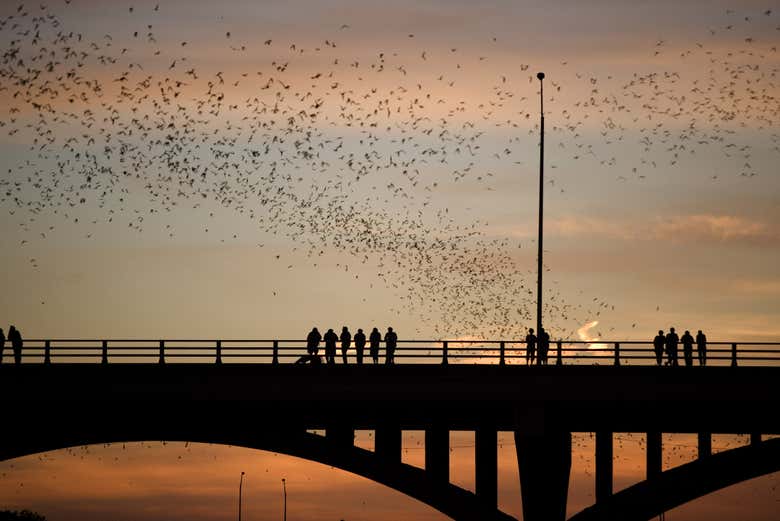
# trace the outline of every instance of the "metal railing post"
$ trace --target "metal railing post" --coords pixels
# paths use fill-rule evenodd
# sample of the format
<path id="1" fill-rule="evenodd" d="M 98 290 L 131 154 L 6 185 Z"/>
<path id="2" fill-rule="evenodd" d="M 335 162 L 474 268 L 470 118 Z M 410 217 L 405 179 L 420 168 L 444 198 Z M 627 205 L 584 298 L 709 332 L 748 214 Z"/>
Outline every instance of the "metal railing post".
<path id="1" fill-rule="evenodd" d="M 106 340 L 102 340 L 102 351 L 101 364 L 108 364 L 108 343 Z"/>
<path id="2" fill-rule="evenodd" d="M 158 363 L 161 364 L 165 364 L 165 352 L 164 354 L 165 347 L 165 343 L 162 339 L 159 342 L 159 359 Z"/>
<path id="3" fill-rule="evenodd" d="M 447 365 L 448 363 L 448 342 L 444 340 L 443 344 L 442 365 Z"/>
<path id="4" fill-rule="evenodd" d="M 273 343 L 273 349 L 272 364 L 277 365 L 278 365 L 279 362 L 278 357 L 278 349 L 279 345 L 278 344 L 278 340 L 274 340 Z"/>
<path id="5" fill-rule="evenodd" d="M 562 358 L 562 341 L 558 339 L 557 344 L 557 354 L 556 365 L 560 366 L 563 365 Z"/>
<path id="6" fill-rule="evenodd" d="M 615 342 L 614 347 L 614 365 L 619 367 L 620 363 L 620 343 Z"/>
<path id="7" fill-rule="evenodd" d="M 500 362 L 499 360 L 500 365 L 505 365 L 505 341 L 501 341 L 500 344 Z"/>
<path id="8" fill-rule="evenodd" d="M 221 340 L 217 340 L 216 343 L 216 356 L 215 363 L 217 364 L 221 364 L 222 362 L 222 345 Z"/>
<path id="9" fill-rule="evenodd" d="M 51 362 L 51 348 L 50 341 L 46 339 L 44 347 L 44 364 L 49 365 Z"/>
<path id="10" fill-rule="evenodd" d="M 732 347 L 731 366 L 733 367 L 737 367 L 737 345 L 736 343 L 732 343 Z"/>

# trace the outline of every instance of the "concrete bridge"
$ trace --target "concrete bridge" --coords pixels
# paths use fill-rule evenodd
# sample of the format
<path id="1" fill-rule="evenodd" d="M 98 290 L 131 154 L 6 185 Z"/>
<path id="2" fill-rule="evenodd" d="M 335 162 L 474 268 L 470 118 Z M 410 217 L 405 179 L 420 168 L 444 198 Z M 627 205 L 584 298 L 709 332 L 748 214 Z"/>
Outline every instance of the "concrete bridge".
<path id="1" fill-rule="evenodd" d="M 401 491 L 458 520 L 508 520 L 512 518 L 497 509 L 497 431 L 514 431 L 517 450 L 525 521 L 565 520 L 573 432 L 596 432 L 596 504 L 571 518 L 575 521 L 603 519 L 642 520 L 730 484 L 780 469 L 780 439 L 762 440 L 762 434 L 780 433 L 778 367 L 719 367 L 541 366 L 441 364 L 369 365 L 217 364 L 5 364 L 0 365 L 0 395 L 4 396 L 5 426 L 0 432 L 0 460 L 83 444 L 149 440 L 191 441 L 234 445 L 285 453 L 341 468 Z M 614 495 L 612 488 L 612 432 L 647 432 L 647 480 Z M 475 431 L 476 493 L 449 484 L 449 433 L 452 429 Z M 698 433 L 700 458 L 691 464 L 662 472 L 661 433 Z M 425 430 L 425 470 L 401 463 L 402 430 Z M 752 433 L 751 446 L 711 455 L 711 433 Z M 353 446 L 355 429 L 375 431 L 375 451 L 369 451 Z M 325 429 L 325 437 L 306 432 L 313 429 Z"/>

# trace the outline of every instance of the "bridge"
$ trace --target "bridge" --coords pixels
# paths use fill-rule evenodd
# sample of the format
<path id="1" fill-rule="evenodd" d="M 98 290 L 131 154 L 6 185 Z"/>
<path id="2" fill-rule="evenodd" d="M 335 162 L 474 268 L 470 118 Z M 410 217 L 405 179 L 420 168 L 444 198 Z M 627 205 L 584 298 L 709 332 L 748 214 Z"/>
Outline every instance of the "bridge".
<path id="1" fill-rule="evenodd" d="M 0 460 L 78 445 L 128 441 L 161 440 L 227 444 L 288 454 L 344 469 L 405 493 L 460 521 L 513 519 L 497 508 L 497 432 L 513 431 L 517 453 L 524 521 L 564 521 L 571 463 L 571 432 L 595 432 L 595 504 L 572 516 L 571 521 L 610 520 L 644 520 L 703 495 L 741 481 L 780 470 L 780 439 L 767 436 L 780 433 L 778 378 L 780 374 L 780 343 L 710 343 L 706 367 L 657 367 L 652 347 L 640 342 L 553 342 L 549 366 L 525 366 L 524 347 L 518 341 L 409 341 L 399 343 L 395 364 L 356 364 L 353 349 L 349 364 L 294 364 L 305 352 L 304 342 L 284 340 L 27 340 L 18 365 L 6 346 L 0 366 L 0 392 L 5 398 L 6 428 L 0 430 Z M 613 491 L 613 435 L 616 431 L 646 433 L 646 480 L 621 491 Z M 475 489 L 473 493 L 449 483 L 449 431 L 475 432 Z M 662 469 L 662 433 L 697 433 L 698 459 L 674 469 Z M 425 469 L 401 462 L 403 430 L 425 431 Z M 750 433 L 751 445 L 713 454 L 712 434 Z M 355 430 L 373 430 L 375 443 L 373 452 L 354 446 Z"/>

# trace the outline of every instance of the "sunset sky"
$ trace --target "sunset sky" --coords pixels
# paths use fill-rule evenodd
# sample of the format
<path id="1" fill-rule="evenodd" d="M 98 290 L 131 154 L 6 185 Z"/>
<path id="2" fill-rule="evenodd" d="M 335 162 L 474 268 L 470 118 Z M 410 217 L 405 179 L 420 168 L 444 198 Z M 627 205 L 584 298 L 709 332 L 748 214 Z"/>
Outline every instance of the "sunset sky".
<path id="1" fill-rule="evenodd" d="M 0 5 L 0 140 L 1 328 L 13 323 L 29 338 L 299 338 L 312 327 L 394 327 L 402 338 L 517 338 L 534 325 L 538 154 L 538 71 L 546 72 L 545 320 L 555 339 L 649 340 L 659 328 L 704 329 L 711 341 L 776 341 L 780 336 L 780 180 L 776 171 L 780 153 L 780 10 L 769 1 L 665 1 L 355 1 L 55 0 Z M 233 447 L 150 443 L 74 449 L 0 463 L 0 507 L 36 509 L 53 519 L 231 519 L 239 471 L 247 471 L 247 520 L 278 516 L 280 479 L 287 478 L 297 519 L 443 519 L 432 509 L 361 478 L 294 458 Z M 776 474 L 703 499 L 672 513 L 674 521 L 707 519 L 741 500 L 733 517 L 770 521 L 779 507 Z M 583 433 L 575 451 L 570 512 L 589 505 L 592 495 L 592 441 Z M 501 508 L 520 516 L 516 462 L 508 433 L 501 449 Z M 469 487 L 473 481 L 468 433 L 453 435 L 453 476 Z M 620 484 L 642 476 L 641 435 L 626 436 Z M 696 443 L 682 434 L 668 441 L 681 455 Z"/>

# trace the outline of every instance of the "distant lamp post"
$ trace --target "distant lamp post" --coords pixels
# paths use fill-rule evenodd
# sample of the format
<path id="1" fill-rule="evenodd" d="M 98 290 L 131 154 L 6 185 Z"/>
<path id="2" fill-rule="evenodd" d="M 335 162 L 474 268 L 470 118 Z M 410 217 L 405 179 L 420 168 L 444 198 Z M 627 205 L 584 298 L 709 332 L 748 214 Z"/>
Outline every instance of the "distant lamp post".
<path id="1" fill-rule="evenodd" d="M 245 472 L 242 471 L 240 476 L 239 491 L 238 512 L 238 521 L 241 521 L 242 515 L 242 489 Z"/>
<path id="2" fill-rule="evenodd" d="M 286 483 L 286 479 L 282 477 L 281 481 L 283 486 L 283 521 L 287 521 L 287 502 Z"/>
<path id="3" fill-rule="evenodd" d="M 538 234 L 537 297 L 537 336 L 541 334 L 542 326 L 542 310 L 543 266 L 543 200 L 544 178 L 544 121 L 543 98 L 543 80 L 545 76 L 544 72 L 540 72 L 536 75 L 540 82 L 540 110 L 541 114 L 540 133 L 539 193 L 539 201 Z"/>

